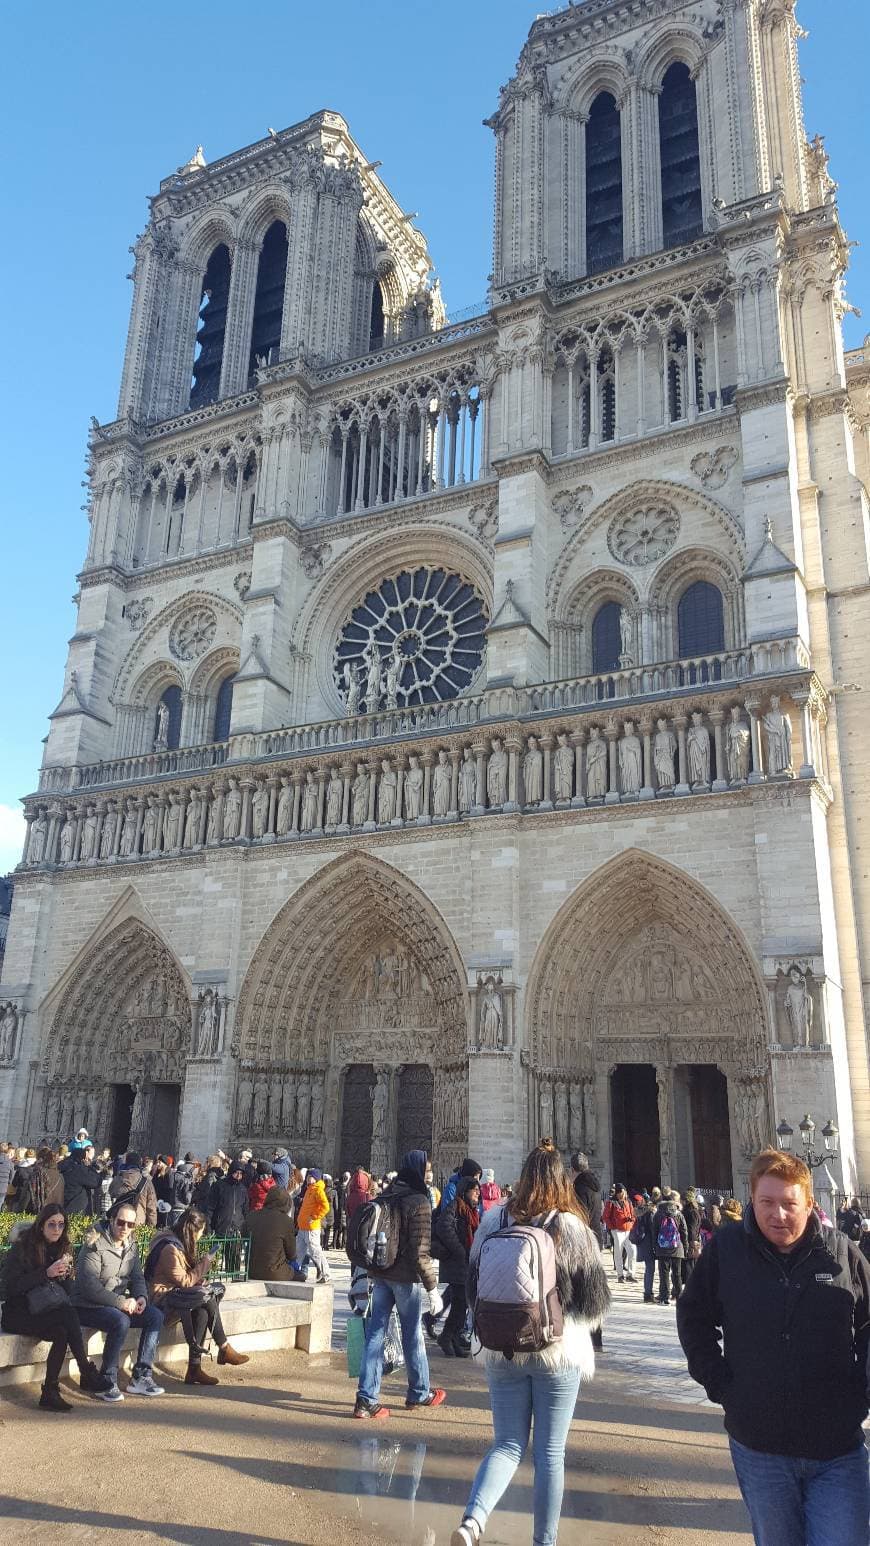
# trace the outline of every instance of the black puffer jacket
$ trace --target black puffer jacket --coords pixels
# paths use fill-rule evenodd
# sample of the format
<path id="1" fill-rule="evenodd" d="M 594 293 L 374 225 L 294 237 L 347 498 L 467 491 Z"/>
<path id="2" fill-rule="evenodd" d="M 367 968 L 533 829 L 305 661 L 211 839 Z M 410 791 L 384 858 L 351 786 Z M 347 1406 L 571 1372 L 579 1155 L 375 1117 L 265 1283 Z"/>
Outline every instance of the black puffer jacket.
<path id="1" fill-rule="evenodd" d="M 692 1377 L 704 1387 L 710 1399 L 724 1407 L 726 1429 L 740 1444 L 764 1452 L 825 1461 L 847 1454 L 862 1440 L 862 1424 L 868 1413 L 867 1360 L 870 1337 L 870 1265 L 840 1231 L 824 1226 L 812 1214 L 801 1243 L 786 1258 L 772 1247 L 758 1229 L 750 1205 L 741 1222 L 723 1225 L 703 1252 L 677 1304 L 677 1327 Z"/>
<path id="2" fill-rule="evenodd" d="M 28 1259 L 23 1242 L 19 1239 L 14 1242 L 7 1252 L 0 1268 L 0 1298 L 3 1302 L 4 1317 L 7 1310 L 28 1312 L 26 1297 L 31 1290 L 45 1286 L 48 1282 L 53 1282 L 69 1296 L 71 1280 L 62 1278 L 48 1279 L 45 1266 L 36 1266 Z M 56 1260 L 61 1252 L 55 1247 L 48 1247 L 46 1265 Z"/>
<path id="3" fill-rule="evenodd" d="M 218 1236 L 243 1233 L 249 1206 L 247 1188 L 243 1180 L 233 1181 L 228 1175 L 217 1181 L 211 1192 L 211 1231 Z"/>
<path id="4" fill-rule="evenodd" d="M 479 1184 L 475 1177 L 460 1178 L 456 1194 L 451 1201 L 439 1209 L 432 1222 L 432 1253 L 438 1258 L 440 1266 L 439 1279 L 453 1286 L 465 1284 L 471 1243 L 466 1248 L 465 1239 L 466 1233 L 463 1222 L 458 1216 L 459 1198 L 465 1200 L 469 1190 Z"/>
<path id="5" fill-rule="evenodd" d="M 64 1188 L 64 1208 L 67 1213 L 91 1216 L 101 1212 L 102 1176 L 94 1164 L 86 1164 L 80 1154 L 72 1154 L 58 1165 L 58 1169 L 63 1178 Z"/>
<path id="6" fill-rule="evenodd" d="M 388 1201 L 396 1207 L 399 1214 L 399 1245 L 397 1259 L 392 1267 L 380 1271 L 368 1265 L 367 1270 L 372 1277 L 394 1282 L 411 1283 L 420 1281 L 428 1292 L 438 1284 L 438 1268 L 431 1251 L 432 1210 L 428 1192 L 418 1190 L 400 1177 L 391 1183 L 380 1196 L 379 1202 Z M 353 1266 L 367 1265 L 349 1252 Z"/>
<path id="7" fill-rule="evenodd" d="M 600 1179 L 597 1174 L 588 1169 L 577 1173 L 573 1183 L 575 1194 L 587 1213 L 589 1225 L 600 1241 L 601 1237 L 602 1210 L 603 1204 Z"/>

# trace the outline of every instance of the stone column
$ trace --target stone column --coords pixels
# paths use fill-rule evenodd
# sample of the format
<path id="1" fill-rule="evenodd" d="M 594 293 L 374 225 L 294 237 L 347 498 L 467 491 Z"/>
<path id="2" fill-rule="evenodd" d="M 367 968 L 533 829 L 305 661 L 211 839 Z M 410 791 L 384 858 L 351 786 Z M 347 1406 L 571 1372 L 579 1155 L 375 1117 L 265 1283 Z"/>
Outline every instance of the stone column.
<path id="1" fill-rule="evenodd" d="M 516 736 L 507 736 L 505 742 L 505 747 L 508 753 L 508 798 L 503 808 L 506 811 L 515 811 L 519 809 L 518 796 L 518 771 L 519 755 L 522 745 L 521 739 Z"/>
<path id="2" fill-rule="evenodd" d="M 791 692 L 792 700 L 798 708 L 801 716 L 802 746 L 802 762 L 798 776 L 803 779 L 812 779 L 816 777 L 816 770 L 814 764 L 814 753 L 811 694 L 808 690 L 795 690 Z"/>
<path id="3" fill-rule="evenodd" d="M 156 832 L 155 837 L 155 852 L 163 852 L 163 837 L 166 811 L 168 806 L 168 798 L 165 792 L 161 792 L 158 796 Z"/>
<path id="4" fill-rule="evenodd" d="M 620 803 L 618 771 L 618 749 L 619 727 L 614 721 L 610 721 L 605 727 L 605 735 L 608 745 L 609 777 L 609 784 L 608 791 L 605 796 L 605 805 Z"/>
<path id="5" fill-rule="evenodd" d="M 201 791 L 201 801 L 196 841 L 198 849 L 202 848 L 205 844 L 209 811 L 209 802 L 214 793 L 214 786 L 204 785 Z"/>
<path id="6" fill-rule="evenodd" d="M 406 757 L 400 753 L 395 760 L 395 768 L 397 781 L 396 786 L 396 799 L 395 816 L 390 825 L 400 827 L 404 826 L 403 803 L 403 790 L 406 767 Z"/>
<path id="7" fill-rule="evenodd" d="M 449 753 L 451 768 L 451 781 L 450 808 L 447 817 L 452 820 L 457 820 L 459 815 L 458 804 L 458 790 L 459 768 L 461 760 L 461 751 L 452 748 Z"/>
<path id="8" fill-rule="evenodd" d="M 716 767 L 716 776 L 711 786 L 713 792 L 724 792 L 729 786 L 724 774 L 726 770 L 723 731 L 724 711 L 720 709 L 710 709 L 708 717 L 713 728 L 715 749 Z"/>
<path id="9" fill-rule="evenodd" d="M 759 783 L 765 781 L 759 714 L 761 700 L 757 696 L 745 699 L 744 706 L 750 721 L 750 740 L 752 767 L 747 780 L 749 784 Z"/>
<path id="10" fill-rule="evenodd" d="M 267 781 L 269 792 L 269 806 L 267 819 L 266 834 L 268 838 L 273 839 L 275 835 L 276 813 L 279 784 L 279 778 L 273 774 Z"/>
<path id="11" fill-rule="evenodd" d="M 422 810 L 419 820 L 419 825 L 426 825 L 431 824 L 431 786 L 432 768 L 435 754 L 431 751 L 425 751 L 422 756 L 424 775 Z"/>
<path id="12" fill-rule="evenodd" d="M 367 819 L 363 826 L 364 831 L 376 831 L 376 823 L 375 819 L 376 809 L 377 775 L 379 765 L 377 759 L 373 759 L 368 765 L 369 779 Z"/>
<path id="13" fill-rule="evenodd" d="M 656 1064 L 656 1069 L 661 1161 L 661 1185 L 663 1189 L 671 1185 L 672 1147 L 674 1140 L 672 1111 L 673 1105 L 672 1069 L 666 1065 Z"/>
<path id="14" fill-rule="evenodd" d="M 339 830 L 344 833 L 349 832 L 350 828 L 349 822 L 350 808 L 350 788 L 352 776 L 352 765 L 346 762 L 342 766 L 341 770 L 343 785 L 341 823 Z"/>
<path id="15" fill-rule="evenodd" d="M 472 745 L 472 751 L 475 759 L 476 769 L 476 780 L 475 803 L 470 814 L 477 815 L 483 814 L 486 808 L 486 773 L 485 769 L 486 749 L 486 742 L 475 741 Z"/>
<path id="16" fill-rule="evenodd" d="M 537 808 L 541 811 L 553 809 L 552 792 L 552 778 L 551 765 L 554 740 L 553 735 L 549 732 L 541 737 L 541 745 L 543 749 L 543 782 L 542 799 Z"/>
<path id="17" fill-rule="evenodd" d="M 585 731 L 579 730 L 571 733 L 569 740 L 574 750 L 575 766 L 575 792 L 571 802 L 572 807 L 585 807 L 586 802 L 584 791 L 584 755 Z"/>
<path id="18" fill-rule="evenodd" d="M 145 800 L 143 796 L 140 796 L 137 802 L 136 828 L 135 835 L 133 853 L 132 857 L 138 856 L 141 851 L 142 832 L 144 820 L 145 808 Z"/>
<path id="19" fill-rule="evenodd" d="M 651 801 L 655 799 L 655 790 L 653 784 L 651 739 L 652 731 L 652 721 L 647 717 L 641 717 L 640 728 L 643 739 L 643 785 L 640 791 L 640 801 Z"/>
<path id="20" fill-rule="evenodd" d="M 292 774 L 293 794 L 293 806 L 290 831 L 292 836 L 299 836 L 299 823 L 303 778 L 300 772 L 296 771 Z"/>
<path id="21" fill-rule="evenodd" d="M 94 849 L 92 857 L 93 862 L 99 862 L 100 856 L 103 827 L 106 819 L 107 809 L 105 801 L 99 800 L 96 807 L 97 816 L 94 845 Z M 46 851 L 46 861 L 49 855 Z"/>
<path id="22" fill-rule="evenodd" d="M 677 733 L 678 745 L 678 781 L 674 790 L 675 796 L 686 796 L 691 793 L 687 778 L 686 731 L 687 720 L 684 714 L 674 716 L 673 723 Z"/>
<path id="23" fill-rule="evenodd" d="M 316 830 L 321 833 L 323 829 L 323 824 L 326 770 L 323 766 L 318 769 L 318 786 L 316 820 Z"/>

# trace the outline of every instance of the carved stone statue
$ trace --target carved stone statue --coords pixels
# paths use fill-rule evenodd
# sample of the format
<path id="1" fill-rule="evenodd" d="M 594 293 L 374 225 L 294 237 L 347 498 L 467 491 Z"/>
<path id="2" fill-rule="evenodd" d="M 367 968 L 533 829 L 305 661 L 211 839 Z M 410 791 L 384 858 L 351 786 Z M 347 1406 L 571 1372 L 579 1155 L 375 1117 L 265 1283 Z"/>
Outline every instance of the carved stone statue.
<path id="1" fill-rule="evenodd" d="M 629 720 L 624 722 L 624 734 L 618 745 L 621 793 L 626 794 L 639 794 L 642 782 L 642 744 L 634 729 L 634 722 Z"/>
<path id="2" fill-rule="evenodd" d="M 463 758 L 459 770 L 459 807 L 461 813 L 468 813 L 476 803 L 476 769 L 471 748 L 467 745 L 463 750 Z"/>
<path id="3" fill-rule="evenodd" d="M 129 857 L 134 853 L 137 822 L 137 808 L 134 800 L 126 799 L 119 849 L 121 857 Z"/>
<path id="4" fill-rule="evenodd" d="M 602 740 L 599 727 L 591 727 L 587 750 L 586 767 L 586 785 L 587 799 L 604 798 L 607 792 L 607 776 L 608 750 L 606 742 Z"/>
<path id="5" fill-rule="evenodd" d="M 202 804 L 200 793 L 197 789 L 192 789 L 188 802 L 184 830 L 183 845 L 186 850 L 197 846 L 199 838 L 199 829 Z"/>
<path id="6" fill-rule="evenodd" d="M 241 1080 L 238 1087 L 236 1114 L 236 1127 L 238 1132 L 245 1133 L 250 1132 L 251 1120 L 251 1113 L 253 1093 L 253 1085 L 249 1076 L 245 1075 Z"/>
<path id="7" fill-rule="evenodd" d="M 508 759 L 500 738 L 494 738 L 491 742 L 491 749 L 487 769 L 487 796 L 490 807 L 498 807 L 503 805 L 507 798 Z"/>
<path id="8" fill-rule="evenodd" d="M 553 1091 L 549 1080 L 541 1080 L 539 1100 L 540 1108 L 540 1126 L 539 1137 L 544 1138 L 553 1136 Z"/>
<path id="9" fill-rule="evenodd" d="M 140 1077 L 133 1081 L 134 1097 L 130 1120 L 130 1135 L 139 1134 L 144 1127 L 145 1115 L 145 1102 L 144 1083 Z"/>
<path id="10" fill-rule="evenodd" d="M 584 1083 L 583 1090 L 584 1125 L 584 1148 L 589 1155 L 595 1152 L 597 1145 L 597 1113 L 594 1080 L 590 1078 Z"/>
<path id="11" fill-rule="evenodd" d="M 448 753 L 443 749 L 438 752 L 438 759 L 433 771 L 432 791 L 433 795 L 433 813 L 435 817 L 445 817 L 449 814 L 452 776 L 452 771 L 449 764 Z"/>
<path id="12" fill-rule="evenodd" d="M 543 755 L 540 750 L 538 741 L 535 736 L 528 736 L 527 741 L 528 749 L 523 758 L 523 775 L 525 795 L 525 801 L 527 805 L 539 804 L 544 797 L 543 786 Z"/>
<path id="13" fill-rule="evenodd" d="M 239 837 L 241 822 L 242 796 L 238 783 L 235 778 L 230 778 L 224 802 L 224 815 L 223 832 L 224 840 L 234 840 Z"/>
<path id="14" fill-rule="evenodd" d="M 424 783 L 424 772 L 420 765 L 419 756 L 412 753 L 409 757 L 409 768 L 405 775 L 404 788 L 405 816 L 407 820 L 414 820 L 422 814 Z"/>
<path id="15" fill-rule="evenodd" d="M 324 823 L 327 829 L 333 830 L 341 824 L 343 785 L 338 767 L 334 766 L 330 770 L 330 777 L 326 786 Z"/>
<path id="16" fill-rule="evenodd" d="M 265 781 L 258 781 L 252 801 L 252 833 L 255 838 L 260 838 L 265 834 L 268 817 L 270 798 L 270 793 Z"/>
<path id="17" fill-rule="evenodd" d="M 223 820 L 223 811 L 224 797 L 223 786 L 219 783 L 212 787 L 205 838 L 207 846 L 217 845 L 221 840 Z"/>
<path id="18" fill-rule="evenodd" d="M 657 720 L 657 731 L 653 744 L 653 760 L 659 789 L 673 789 L 676 781 L 675 772 L 675 759 L 677 748 L 676 738 L 666 719 L 661 718 Z"/>
<path id="19" fill-rule="evenodd" d="M 390 760 L 385 758 L 381 762 L 381 773 L 379 781 L 377 799 L 377 820 L 379 824 L 384 825 L 389 824 L 395 818 L 396 812 L 397 790 L 397 774 L 392 770 Z"/>
<path id="20" fill-rule="evenodd" d="M 561 731 L 557 736 L 557 746 L 553 758 L 554 795 L 556 803 L 570 802 L 573 792 L 574 753 L 568 742 L 567 734 Z"/>
<path id="21" fill-rule="evenodd" d="M 789 718 L 781 709 L 779 696 L 772 694 L 769 709 L 762 719 L 762 724 L 765 732 L 767 753 L 767 771 L 770 776 L 792 774 L 792 732 Z"/>
<path id="22" fill-rule="evenodd" d="M 366 712 L 370 714 L 376 712 L 380 704 L 381 674 L 380 653 L 375 642 L 371 639 L 363 654 L 363 659 L 366 665 L 366 681 L 365 698 Z"/>
<path id="23" fill-rule="evenodd" d="M 83 862 L 90 862 L 95 856 L 97 817 L 94 806 L 88 806 L 86 819 L 83 826 L 80 855 Z M 35 833 L 37 823 L 33 829 Z"/>
<path id="24" fill-rule="evenodd" d="M 117 816 L 114 804 L 110 802 L 104 817 L 100 845 L 100 859 L 107 860 L 113 856 Z"/>
<path id="25" fill-rule="evenodd" d="M 143 824 L 143 853 L 148 854 L 153 853 L 156 848 L 156 839 L 158 815 L 157 803 L 153 796 L 148 796 Z"/>
<path id="26" fill-rule="evenodd" d="M 219 1048 L 219 1034 L 220 1004 L 216 993 L 210 989 L 206 989 L 200 1001 L 197 1042 L 197 1056 L 210 1058 L 217 1055 Z"/>
<path id="27" fill-rule="evenodd" d="M 296 1099 L 296 1086 L 291 1076 L 284 1081 L 282 1096 L 282 1120 L 281 1127 L 284 1133 L 288 1135 L 292 1134 L 294 1130 Z"/>
<path id="28" fill-rule="evenodd" d="M 28 852 L 28 864 L 38 864 L 44 861 L 48 826 L 44 808 L 40 808 L 31 828 Z"/>
<path id="29" fill-rule="evenodd" d="M 789 984 L 785 996 L 785 1009 L 795 1047 L 809 1047 L 811 1043 L 811 1036 L 813 1024 L 814 1008 L 806 977 L 794 964 L 789 970 Z"/>
<path id="30" fill-rule="evenodd" d="M 360 678 L 351 662 L 345 660 L 342 673 L 345 693 L 345 712 L 348 717 L 358 714 L 361 687 Z"/>
<path id="31" fill-rule="evenodd" d="M 61 829 L 59 847 L 59 854 L 60 862 L 64 864 L 71 862 L 74 847 L 75 829 L 75 823 L 72 813 L 68 811 Z"/>
<path id="32" fill-rule="evenodd" d="M 569 1146 L 572 1151 L 582 1150 L 583 1144 L 583 1085 L 577 1080 L 570 1085 L 570 1107 Z"/>
<path id="33" fill-rule="evenodd" d="M 313 1076 L 311 1090 L 311 1116 L 310 1129 L 312 1135 L 321 1133 L 323 1128 L 324 1100 L 324 1083 L 323 1076 Z"/>
<path id="34" fill-rule="evenodd" d="M 268 1114 L 268 1126 L 270 1134 L 278 1134 L 281 1129 L 282 1095 L 282 1086 L 280 1078 L 273 1076 L 269 1093 Z"/>
<path id="35" fill-rule="evenodd" d="M 376 1083 L 372 1098 L 372 1144 L 386 1144 L 387 1134 L 389 1091 L 388 1076 L 384 1071 L 377 1074 Z"/>
<path id="36" fill-rule="evenodd" d="M 357 763 L 357 773 L 352 785 L 352 824 L 359 827 L 367 820 L 369 783 L 369 775 L 365 763 Z"/>
<path id="37" fill-rule="evenodd" d="M 396 709 L 398 705 L 398 688 L 403 662 L 397 645 L 394 645 L 393 651 L 388 660 L 382 683 L 386 709 Z"/>
<path id="38" fill-rule="evenodd" d="M 173 851 L 179 849 L 181 845 L 181 824 L 182 808 L 177 791 L 171 791 L 169 798 L 169 805 L 164 818 L 164 850 Z"/>
<path id="39" fill-rule="evenodd" d="M 160 752 L 168 749 L 169 720 L 169 711 L 165 702 L 161 699 L 157 704 L 155 734 L 153 745 L 154 752 Z"/>
<path id="40" fill-rule="evenodd" d="M 296 1114 L 296 1136 L 308 1136 L 310 1129 L 310 1120 L 311 1098 L 310 1080 L 308 1074 L 303 1074 L 299 1081 L 297 1089 Z"/>
<path id="41" fill-rule="evenodd" d="M 494 978 L 487 978 L 481 1005 L 480 1018 L 479 1044 L 481 1048 L 492 1049 L 500 1049 L 503 1044 L 503 1019 L 501 994 L 497 991 Z"/>
<path id="42" fill-rule="evenodd" d="M 0 1010 L 0 1062 L 9 1063 L 14 1059 L 16 1046 L 18 1025 L 18 1010 L 16 1005 L 12 1003 L 6 1003 Z"/>
<path id="43" fill-rule="evenodd" d="M 558 1081 L 554 1087 L 554 1130 L 553 1135 L 557 1148 L 564 1151 L 568 1146 L 569 1108 L 568 1085 L 563 1081 Z"/>
<path id="44" fill-rule="evenodd" d="M 687 755 L 689 782 L 693 788 L 703 788 L 710 784 L 710 735 L 703 723 L 703 715 L 696 711 L 691 714 L 692 724 L 687 736 Z"/>
<path id="45" fill-rule="evenodd" d="M 318 802 L 318 790 L 313 769 L 306 772 L 302 797 L 300 827 L 302 832 L 312 831 L 316 827 Z"/>
<path id="46" fill-rule="evenodd" d="M 749 773 L 750 751 L 750 729 L 741 719 L 741 712 L 739 706 L 733 705 L 730 712 L 731 722 L 726 729 L 726 754 L 728 766 L 729 781 L 733 784 L 745 783 Z"/>
<path id="47" fill-rule="evenodd" d="M 657 1086 L 661 1160 L 663 1167 L 668 1167 L 670 1163 L 670 1138 L 671 1128 L 669 1075 L 667 1069 L 659 1069 L 657 1073 Z"/>
<path id="48" fill-rule="evenodd" d="M 620 658 L 619 662 L 621 667 L 631 667 L 634 663 L 633 657 L 634 637 L 634 625 L 632 615 L 626 607 L 620 607 L 619 621 L 620 641 Z"/>
<path id="49" fill-rule="evenodd" d="M 292 817 L 293 791 L 287 777 L 282 777 L 280 791 L 277 804 L 276 823 L 276 831 L 279 836 L 285 836 L 289 830 Z"/>
<path id="50" fill-rule="evenodd" d="M 269 1093 L 268 1086 L 261 1072 L 257 1077 L 253 1091 L 253 1107 L 251 1127 L 254 1134 L 262 1134 L 265 1127 Z"/>

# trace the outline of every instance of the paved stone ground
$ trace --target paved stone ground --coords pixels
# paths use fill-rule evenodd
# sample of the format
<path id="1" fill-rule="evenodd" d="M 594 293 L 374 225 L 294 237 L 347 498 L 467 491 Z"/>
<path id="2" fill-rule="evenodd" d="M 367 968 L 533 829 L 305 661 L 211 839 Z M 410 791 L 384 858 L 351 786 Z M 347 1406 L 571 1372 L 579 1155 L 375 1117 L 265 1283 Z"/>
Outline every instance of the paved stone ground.
<path id="1" fill-rule="evenodd" d="M 343 1350 L 313 1362 L 295 1354 L 264 1355 L 238 1371 L 224 1369 L 214 1393 L 187 1388 L 167 1375 L 167 1397 L 109 1408 L 77 1395 L 71 1415 L 54 1418 L 35 1409 L 33 1388 L 4 1393 L 0 1407 L 0 1542 L 105 1546 L 372 1546 L 445 1546 L 490 1433 L 485 1381 L 475 1366 L 443 1358 L 437 1348 L 432 1357 L 433 1378 L 449 1387 L 449 1403 L 429 1415 L 406 1413 L 400 1373 L 384 1383 L 394 1416 L 387 1425 L 362 1425 L 348 1421 L 354 1388 L 346 1375 Z M 719 1413 L 687 1378 L 675 1334 L 673 1309 L 642 1305 L 640 1288 L 616 1287 L 596 1383 L 582 1394 L 569 1443 L 560 1546 L 746 1546 L 752 1539 L 730 1466 Z M 525 1463 L 486 1533 L 486 1546 L 530 1546 L 531 1470 Z M 337 1347 L 343 1348 L 347 1270 L 335 1255 Z"/>

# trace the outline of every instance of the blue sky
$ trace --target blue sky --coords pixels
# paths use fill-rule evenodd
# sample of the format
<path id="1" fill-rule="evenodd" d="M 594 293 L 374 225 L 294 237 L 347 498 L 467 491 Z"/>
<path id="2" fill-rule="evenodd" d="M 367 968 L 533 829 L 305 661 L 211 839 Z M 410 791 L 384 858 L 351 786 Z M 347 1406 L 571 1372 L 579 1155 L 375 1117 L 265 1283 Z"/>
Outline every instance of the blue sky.
<path id="1" fill-rule="evenodd" d="M 150 0 L 150 5 L 23 3 L 5 8 L 1 37 L 7 66 L 0 108 L 7 238 L 1 249 L 4 459 L 3 592 L 0 607 L 0 721 L 4 728 L 0 769 L 0 871 L 17 860 L 19 797 L 34 788 L 48 714 L 59 699 L 67 640 L 73 631 L 75 576 L 86 549 L 82 480 L 88 417 L 114 418 L 131 291 L 129 246 L 147 220 L 146 196 L 201 142 L 210 161 L 326 106 L 339 111 L 406 211 L 418 211 L 451 310 L 484 299 L 491 258 L 493 140 L 480 121 L 492 111 L 539 6 L 527 0 L 442 0 L 436 9 L 417 0 L 333 0 L 329 6 L 261 0 L 247 7 L 218 0 L 204 8 L 187 0 Z M 808 133 L 825 133 L 849 237 L 870 244 L 867 180 L 870 140 L 865 100 L 870 18 L 868 0 L 799 0 L 798 15 L 811 37 L 800 46 Z M 849 291 L 853 304 L 870 303 L 870 246 L 854 252 Z M 847 318 L 848 343 L 860 344 L 866 324 Z"/>

